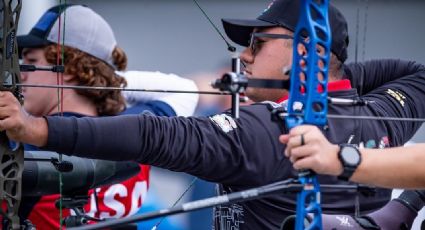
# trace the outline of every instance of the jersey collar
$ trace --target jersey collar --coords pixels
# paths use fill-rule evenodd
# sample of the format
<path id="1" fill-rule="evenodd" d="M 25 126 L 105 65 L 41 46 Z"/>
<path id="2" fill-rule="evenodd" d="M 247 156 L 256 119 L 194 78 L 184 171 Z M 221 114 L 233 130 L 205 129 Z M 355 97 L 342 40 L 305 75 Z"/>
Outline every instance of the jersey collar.
<path id="1" fill-rule="evenodd" d="M 328 85 L 328 92 L 346 90 L 352 89 L 350 80 L 346 79 L 337 81 L 329 82 Z M 288 95 L 286 95 L 284 96 L 278 100 L 277 99 L 277 103 L 282 103 L 282 102 L 287 100 L 288 99 Z"/>

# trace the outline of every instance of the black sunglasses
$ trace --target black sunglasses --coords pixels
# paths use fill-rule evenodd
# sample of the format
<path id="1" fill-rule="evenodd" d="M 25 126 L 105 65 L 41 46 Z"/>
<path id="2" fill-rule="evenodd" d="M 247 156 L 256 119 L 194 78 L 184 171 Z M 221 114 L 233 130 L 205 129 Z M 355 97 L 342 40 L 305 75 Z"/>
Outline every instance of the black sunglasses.
<path id="1" fill-rule="evenodd" d="M 268 42 L 266 41 L 260 41 L 257 39 L 255 38 L 264 38 L 283 39 L 294 39 L 294 37 L 290 35 L 284 34 L 278 34 L 260 33 L 251 33 L 251 34 L 249 42 L 249 47 L 254 55 L 258 50 L 258 45 L 261 43 Z"/>

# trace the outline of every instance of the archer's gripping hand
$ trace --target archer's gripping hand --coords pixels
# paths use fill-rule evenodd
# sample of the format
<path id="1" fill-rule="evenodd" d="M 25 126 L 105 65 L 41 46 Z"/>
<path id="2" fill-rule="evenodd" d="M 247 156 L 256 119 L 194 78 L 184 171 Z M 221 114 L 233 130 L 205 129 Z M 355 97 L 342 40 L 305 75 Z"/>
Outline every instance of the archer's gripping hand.
<path id="1" fill-rule="evenodd" d="M 292 128 L 288 134 L 279 136 L 280 142 L 287 145 L 285 151 L 285 156 L 293 163 L 293 167 L 298 170 L 302 170 L 309 169 L 314 171 L 319 174 L 335 175 L 336 176 L 342 174 L 343 168 L 338 158 L 339 146 L 331 144 L 316 126 L 306 125 L 303 125 Z"/>
<path id="2" fill-rule="evenodd" d="M 10 140 L 26 143 L 38 146 L 43 146 L 47 143 L 47 139 L 48 129 L 46 120 L 43 118 L 37 118 L 29 115 L 23 108 L 20 103 L 12 93 L 7 91 L 2 91 L 0 94 L 0 130 L 5 131 Z"/>

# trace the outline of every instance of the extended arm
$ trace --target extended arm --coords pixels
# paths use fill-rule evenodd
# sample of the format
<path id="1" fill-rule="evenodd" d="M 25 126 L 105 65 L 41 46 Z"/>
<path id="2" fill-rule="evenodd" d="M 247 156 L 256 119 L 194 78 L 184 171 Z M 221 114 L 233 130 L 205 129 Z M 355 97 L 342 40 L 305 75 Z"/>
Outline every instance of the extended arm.
<path id="1" fill-rule="evenodd" d="M 357 183 L 372 184 L 380 187 L 399 188 L 425 188 L 425 168 L 422 163 L 425 161 L 425 143 L 412 146 L 382 149 L 360 149 L 362 161 L 350 180 Z M 289 134 L 280 136 L 281 142 L 288 144 L 284 154 L 294 163 L 294 168 L 299 169 L 311 169 L 320 174 L 324 174 L 336 176 L 342 174 L 342 165 L 338 158 L 339 146 L 329 143 L 318 128 L 313 126 L 301 126 L 291 130 Z M 301 134 L 303 134 L 305 145 L 301 145 Z"/>
<path id="2" fill-rule="evenodd" d="M 46 149 L 66 154 L 89 158 L 120 161 L 135 160 L 141 163 L 152 165 L 175 171 L 179 171 L 189 173 L 207 180 L 235 186 L 253 186 L 272 182 L 275 177 L 275 172 L 282 169 L 285 163 L 283 155 L 278 154 L 283 151 L 283 146 L 277 142 L 275 138 L 282 133 L 281 125 L 270 121 L 270 111 L 266 105 L 257 105 L 241 108 L 240 118 L 236 120 L 226 113 L 207 118 L 161 117 L 142 115 L 91 118 L 59 117 L 33 118 L 24 113 L 18 102 L 10 103 L 14 96 L 9 93 L 2 93 L 0 97 L 0 114 L 3 118 L 0 122 L 0 128 L 7 131 L 9 136 L 14 140 L 41 146 Z M 2 103 L 11 108 L 2 108 Z M 259 173 L 264 177 L 258 178 Z"/>
<path id="3" fill-rule="evenodd" d="M 412 146 L 383 149 L 361 149 L 363 162 L 359 167 L 357 171 L 352 178 L 353 181 L 363 183 L 374 184 L 378 186 L 400 188 L 425 188 L 425 167 L 423 167 L 423 163 L 425 160 L 425 143 Z"/>

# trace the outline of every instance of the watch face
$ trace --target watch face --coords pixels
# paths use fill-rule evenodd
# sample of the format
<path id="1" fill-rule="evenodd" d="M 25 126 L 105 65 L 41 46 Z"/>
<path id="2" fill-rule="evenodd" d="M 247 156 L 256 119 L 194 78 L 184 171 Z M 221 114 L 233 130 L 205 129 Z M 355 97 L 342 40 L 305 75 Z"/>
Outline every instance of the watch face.
<path id="1" fill-rule="evenodd" d="M 345 162 L 347 164 L 351 166 L 356 166 L 358 165 L 360 160 L 360 156 L 357 150 L 353 147 L 344 147 L 341 152 L 341 155 Z"/>

